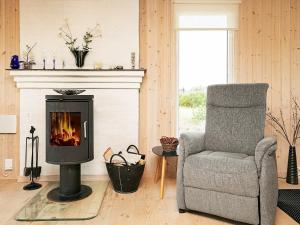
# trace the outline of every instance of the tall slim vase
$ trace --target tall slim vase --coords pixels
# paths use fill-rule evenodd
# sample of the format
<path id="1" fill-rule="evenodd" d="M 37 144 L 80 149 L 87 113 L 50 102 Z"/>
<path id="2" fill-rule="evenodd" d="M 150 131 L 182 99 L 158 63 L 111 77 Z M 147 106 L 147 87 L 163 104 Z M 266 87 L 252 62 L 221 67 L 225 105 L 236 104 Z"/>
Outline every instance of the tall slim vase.
<path id="1" fill-rule="evenodd" d="M 288 165 L 287 170 L 286 182 L 290 184 L 294 184 L 294 185 L 298 184 L 298 173 L 297 162 L 296 151 L 295 146 L 290 146 L 289 149 Z"/>

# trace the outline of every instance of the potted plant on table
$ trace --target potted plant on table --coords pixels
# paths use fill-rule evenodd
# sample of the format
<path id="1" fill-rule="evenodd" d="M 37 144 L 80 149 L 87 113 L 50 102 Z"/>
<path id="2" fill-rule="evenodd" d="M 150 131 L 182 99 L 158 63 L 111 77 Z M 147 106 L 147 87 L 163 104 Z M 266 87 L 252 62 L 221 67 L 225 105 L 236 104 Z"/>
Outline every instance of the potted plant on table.
<path id="1" fill-rule="evenodd" d="M 300 128 L 300 116 L 299 118 L 300 111 L 300 107 L 297 102 L 296 98 L 292 97 L 292 107 L 291 105 L 292 112 L 292 119 L 291 123 L 292 129 L 291 135 L 289 135 L 283 115 L 282 109 L 280 109 L 280 113 L 279 117 L 276 117 L 271 111 L 267 112 L 267 119 L 270 125 L 274 128 L 276 132 L 282 136 L 287 142 L 289 145 L 289 151 L 288 162 L 287 171 L 286 182 L 290 184 L 298 184 L 298 170 L 297 166 L 296 147 L 296 143 L 300 136 L 299 132 Z"/>
<path id="2" fill-rule="evenodd" d="M 102 37 L 100 25 L 98 24 L 93 28 L 86 31 L 83 37 L 83 42 L 80 47 L 80 45 L 76 45 L 77 41 L 77 38 L 74 38 L 71 31 L 70 26 L 67 19 L 66 18 L 65 23 L 61 28 L 60 26 L 59 31 L 60 29 L 59 35 L 65 42 L 66 45 L 72 53 L 74 55 L 76 63 L 76 66 L 80 68 L 83 67 L 85 58 L 91 48 L 90 45 L 92 42 L 94 38 L 100 38 Z"/>

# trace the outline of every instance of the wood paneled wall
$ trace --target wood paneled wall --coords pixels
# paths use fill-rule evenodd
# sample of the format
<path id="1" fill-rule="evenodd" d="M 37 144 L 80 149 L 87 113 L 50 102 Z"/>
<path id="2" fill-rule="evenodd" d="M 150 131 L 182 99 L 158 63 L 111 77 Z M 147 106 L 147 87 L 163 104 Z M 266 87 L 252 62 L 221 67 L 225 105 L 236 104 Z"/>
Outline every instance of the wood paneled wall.
<path id="1" fill-rule="evenodd" d="M 0 114 L 8 114 L 17 115 L 17 118 L 19 118 L 19 90 L 15 87 L 15 83 L 8 73 L 5 69 L 10 68 L 10 57 L 15 54 L 19 55 L 19 0 L 0 0 Z M 17 130 L 17 134 L 0 134 L 0 178 L 16 178 L 18 174 L 19 170 L 19 138 L 18 127 Z M 4 159 L 13 159 L 13 171 L 5 172 L 4 169 Z"/>
<path id="2" fill-rule="evenodd" d="M 300 0 L 242 0 L 240 7 L 240 30 L 235 32 L 235 71 L 234 82 L 266 82 L 270 84 L 268 95 L 268 108 L 276 113 L 282 108 L 286 119 L 290 120 L 291 95 L 300 98 L 300 61 Z M 176 135 L 176 129 L 176 74 L 174 69 L 176 65 L 174 59 L 176 52 L 175 36 L 172 27 L 172 7 L 171 0 L 156 0 L 150 1 L 140 0 L 140 36 L 141 66 L 147 69 L 147 74 L 141 89 L 141 116 L 140 145 L 146 152 L 150 158 L 150 165 L 149 170 L 153 168 L 154 159 L 151 155 L 151 147 L 159 143 L 159 136 L 164 135 Z M 267 124 L 265 134 L 278 136 L 278 150 L 277 155 L 279 175 L 284 177 L 287 165 L 288 146 L 284 140 L 270 129 Z M 298 162 L 300 163 L 300 154 L 298 154 Z M 300 149 L 300 144 L 296 147 Z"/>
<path id="3" fill-rule="evenodd" d="M 291 112 L 291 97 L 296 96 L 300 102 L 300 0 L 242 0 L 240 7 L 240 28 L 236 35 L 236 59 L 235 64 L 236 74 L 235 78 L 236 82 L 266 82 L 270 84 L 268 95 L 268 107 L 274 113 L 279 113 L 280 108 L 282 109 L 288 126 L 290 126 Z M 288 150 L 288 144 L 279 136 L 272 132 L 270 126 L 266 125 L 266 133 L 278 136 L 278 146 L 277 157 L 279 176 L 285 176 L 287 164 Z M 300 154 L 298 154 L 298 161 L 300 164 Z M 300 149 L 300 141 L 296 148 Z"/>
<path id="4" fill-rule="evenodd" d="M 140 97 L 140 149 L 148 156 L 147 160 L 146 173 L 153 175 L 156 161 L 151 150 L 152 147 L 159 144 L 159 138 L 164 135 L 171 136 L 176 136 L 176 110 L 177 86 L 174 63 L 175 57 L 175 34 L 172 23 L 172 7 L 171 0 L 140 0 L 140 66 L 147 69 L 145 77 L 141 88 Z M 175 163 L 169 162 L 168 166 L 173 167 L 172 171 L 175 172 Z"/>

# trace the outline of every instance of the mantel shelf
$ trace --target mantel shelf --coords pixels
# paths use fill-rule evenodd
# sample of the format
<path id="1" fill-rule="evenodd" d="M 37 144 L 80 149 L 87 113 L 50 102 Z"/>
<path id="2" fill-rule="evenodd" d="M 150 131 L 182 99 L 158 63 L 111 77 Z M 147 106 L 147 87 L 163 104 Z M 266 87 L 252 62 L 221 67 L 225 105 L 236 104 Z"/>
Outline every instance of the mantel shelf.
<path id="1" fill-rule="evenodd" d="M 139 89 L 146 70 L 141 69 L 135 70 L 88 70 L 84 69 L 76 70 L 78 69 L 71 70 L 67 69 L 53 70 L 46 70 L 34 69 L 32 70 L 10 70 L 10 75 L 14 77 L 17 87 L 23 89 L 25 88 L 30 89 L 74 88 L 97 89 Z"/>
<path id="2" fill-rule="evenodd" d="M 145 69 L 141 68 L 139 69 L 96 69 L 98 70 L 94 69 L 7 69 L 5 70 L 12 71 L 145 71 Z"/>

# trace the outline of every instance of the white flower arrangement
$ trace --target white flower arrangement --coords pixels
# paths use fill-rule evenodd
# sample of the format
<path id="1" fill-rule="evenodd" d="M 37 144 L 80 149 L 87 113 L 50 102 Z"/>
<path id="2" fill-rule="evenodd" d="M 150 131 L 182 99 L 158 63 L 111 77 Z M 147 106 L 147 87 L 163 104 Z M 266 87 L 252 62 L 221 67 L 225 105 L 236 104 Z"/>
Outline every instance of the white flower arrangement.
<path id="1" fill-rule="evenodd" d="M 77 51 L 79 50 L 88 51 L 92 48 L 89 45 L 91 44 L 94 38 L 100 38 L 102 37 L 102 33 L 101 28 L 99 24 L 96 24 L 92 29 L 88 29 L 83 37 L 83 42 L 80 48 L 80 45 L 76 45 L 77 40 L 78 39 L 73 37 L 68 20 L 66 18 L 63 26 L 59 28 L 59 37 L 63 39 L 64 40 L 67 47 L 72 51 Z"/>

